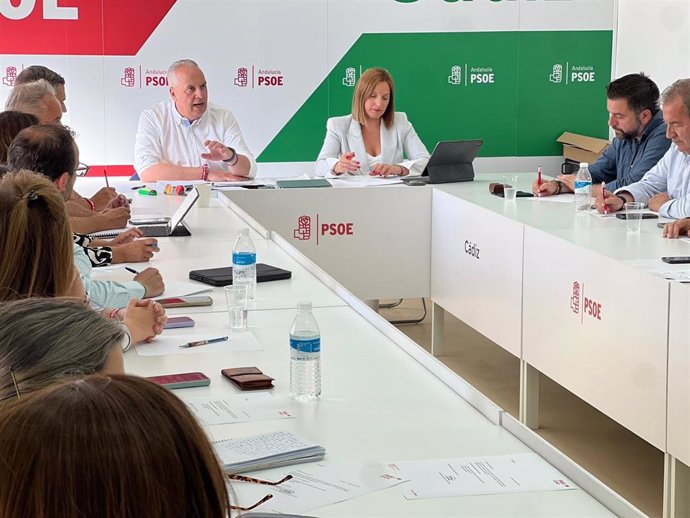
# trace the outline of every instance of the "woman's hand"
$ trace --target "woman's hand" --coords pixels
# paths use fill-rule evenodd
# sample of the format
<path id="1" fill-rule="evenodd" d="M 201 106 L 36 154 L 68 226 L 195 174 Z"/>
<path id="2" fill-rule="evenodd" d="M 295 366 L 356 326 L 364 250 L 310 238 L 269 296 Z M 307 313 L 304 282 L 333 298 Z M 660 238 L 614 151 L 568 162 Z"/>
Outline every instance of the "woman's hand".
<path id="1" fill-rule="evenodd" d="M 157 302 L 150 300 L 140 300 L 134 299 L 129 302 L 123 320 L 130 332 L 133 342 L 149 342 L 162 332 L 167 319 L 164 308 Z"/>
<path id="2" fill-rule="evenodd" d="M 355 152 L 348 152 L 340 156 L 338 161 L 335 165 L 332 170 L 334 174 L 339 175 L 345 173 L 358 171 L 360 168 L 360 162 L 355 160 L 354 161 Z"/>
<path id="3" fill-rule="evenodd" d="M 394 164 L 377 164 L 374 168 L 370 173 L 371 176 L 379 176 L 383 177 L 396 176 L 405 176 L 410 173 L 407 169 L 400 165 Z"/>

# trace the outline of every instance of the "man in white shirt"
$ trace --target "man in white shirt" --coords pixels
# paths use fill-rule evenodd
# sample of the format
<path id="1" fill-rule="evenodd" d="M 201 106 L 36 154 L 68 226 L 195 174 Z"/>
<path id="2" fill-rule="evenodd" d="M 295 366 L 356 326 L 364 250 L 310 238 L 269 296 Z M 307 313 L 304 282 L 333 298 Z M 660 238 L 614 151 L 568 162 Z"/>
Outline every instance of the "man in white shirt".
<path id="1" fill-rule="evenodd" d="M 174 62 L 168 69 L 168 78 L 170 99 L 157 104 L 141 113 L 136 137 L 134 166 L 141 179 L 147 182 L 161 180 L 200 180 L 229 181 L 250 178 L 256 176 L 256 161 L 245 144 L 237 120 L 229 110 L 208 102 L 207 84 L 203 72 L 193 60 L 185 59 Z M 208 164 L 208 177 L 205 176 L 203 164 Z"/>
<path id="2" fill-rule="evenodd" d="M 672 145 L 657 164 L 644 175 L 641 180 L 606 195 L 604 202 L 599 197 L 596 201 L 597 209 L 603 213 L 605 202 L 613 212 L 622 209 L 625 202 L 638 201 L 645 203 L 651 210 L 658 211 L 660 216 L 670 218 L 683 218 L 690 217 L 690 79 L 682 79 L 676 81 L 663 92 L 660 99 L 662 104 L 663 118 L 667 125 L 666 136 L 672 140 Z"/>

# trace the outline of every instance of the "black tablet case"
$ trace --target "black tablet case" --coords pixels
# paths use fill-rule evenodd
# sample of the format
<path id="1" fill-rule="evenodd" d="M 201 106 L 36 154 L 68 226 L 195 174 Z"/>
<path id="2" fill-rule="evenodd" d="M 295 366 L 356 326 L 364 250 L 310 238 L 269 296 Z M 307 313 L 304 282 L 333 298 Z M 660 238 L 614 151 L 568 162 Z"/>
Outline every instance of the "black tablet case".
<path id="1" fill-rule="evenodd" d="M 189 272 L 189 278 L 198 281 L 214 286 L 220 287 L 232 284 L 232 267 L 222 267 L 220 268 L 215 268 L 199 270 L 194 270 Z M 287 279 L 291 278 L 292 273 L 290 271 L 262 263 L 257 263 L 257 282 L 264 282 Z"/>

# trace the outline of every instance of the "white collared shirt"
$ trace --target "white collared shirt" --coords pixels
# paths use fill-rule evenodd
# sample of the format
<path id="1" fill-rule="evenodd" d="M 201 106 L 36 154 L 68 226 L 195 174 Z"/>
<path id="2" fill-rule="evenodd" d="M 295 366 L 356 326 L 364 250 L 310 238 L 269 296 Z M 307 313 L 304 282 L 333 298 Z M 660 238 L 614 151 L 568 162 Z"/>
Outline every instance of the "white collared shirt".
<path id="1" fill-rule="evenodd" d="M 644 175 L 640 181 L 614 191 L 617 193 L 627 191 L 632 195 L 635 201 L 642 202 L 646 205 L 651 197 L 660 193 L 667 192 L 671 199 L 659 207 L 659 216 L 670 218 L 681 218 L 690 217 L 690 155 L 680 151 L 676 145 L 672 144 L 660 161 Z"/>
<path id="2" fill-rule="evenodd" d="M 209 103 L 205 112 L 199 119 L 190 123 L 178 113 L 171 99 L 156 104 L 151 108 L 143 111 L 139 120 L 134 153 L 135 157 L 134 164 L 135 169 L 139 174 L 149 167 L 161 163 L 169 163 L 182 166 L 200 167 L 204 161 L 199 156 L 207 150 L 203 144 L 207 140 L 215 140 L 233 148 L 237 153 L 246 156 L 250 162 L 249 177 L 255 177 L 257 168 L 255 159 L 249 151 L 241 133 L 239 125 L 232 112 L 222 107 Z M 210 169 L 219 171 L 228 172 L 228 165 L 221 161 L 216 162 L 208 161 Z"/>

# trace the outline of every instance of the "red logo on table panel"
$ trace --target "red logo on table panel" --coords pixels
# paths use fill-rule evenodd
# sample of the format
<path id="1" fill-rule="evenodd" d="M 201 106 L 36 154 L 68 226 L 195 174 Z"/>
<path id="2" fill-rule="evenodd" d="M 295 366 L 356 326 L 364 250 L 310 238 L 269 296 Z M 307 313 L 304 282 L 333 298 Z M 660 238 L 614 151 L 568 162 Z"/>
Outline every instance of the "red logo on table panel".
<path id="1" fill-rule="evenodd" d="M 584 284 L 577 281 L 572 283 L 572 294 L 570 298 L 570 308 L 575 314 L 579 315 L 582 323 L 585 316 L 587 316 L 597 320 L 602 320 L 602 304 L 585 295 L 585 288 Z"/>
<path id="2" fill-rule="evenodd" d="M 331 236 L 342 237 L 354 235 L 354 222 L 332 223 L 321 223 L 319 213 L 316 216 L 316 244 L 319 245 L 319 238 L 325 236 Z M 312 229 L 312 218 L 307 215 L 298 216 L 298 225 L 296 229 L 293 229 L 293 238 L 302 241 L 310 240 Z"/>
<path id="3" fill-rule="evenodd" d="M 77 55 L 136 55 L 140 49 L 177 0 L 14 0 L 0 2 L 0 54 Z"/>
<path id="4" fill-rule="evenodd" d="M 306 215 L 298 217 L 298 228 L 294 230 L 293 235 L 295 239 L 302 240 L 309 240 L 311 237 L 311 217 Z"/>

